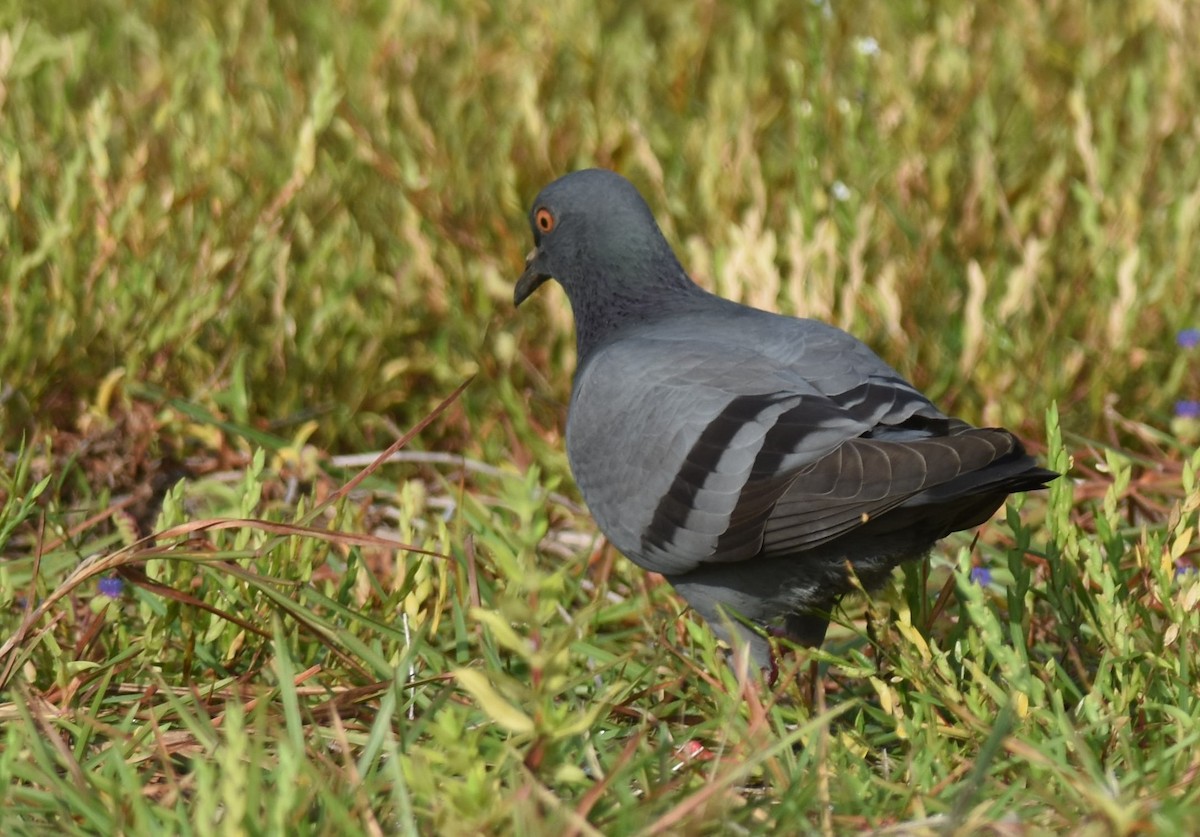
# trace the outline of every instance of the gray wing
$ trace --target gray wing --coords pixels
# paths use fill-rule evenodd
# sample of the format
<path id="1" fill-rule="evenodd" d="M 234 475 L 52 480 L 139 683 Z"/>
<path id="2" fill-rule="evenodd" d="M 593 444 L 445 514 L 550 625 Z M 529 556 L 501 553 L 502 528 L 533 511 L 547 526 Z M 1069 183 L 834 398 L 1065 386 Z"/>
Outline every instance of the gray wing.
<path id="1" fill-rule="evenodd" d="M 1032 474 L 1028 485 L 1020 485 L 1020 477 L 1032 466 L 1018 440 L 1003 429 L 960 427 L 954 435 L 902 441 L 854 439 L 800 473 L 764 508 L 760 498 L 744 498 L 743 505 L 750 525 L 737 522 L 737 526 L 761 533 L 760 553 L 767 556 L 791 554 L 825 544 L 886 513 L 902 508 L 910 511 L 900 522 L 927 527 L 926 535 L 930 540 L 983 521 L 971 518 L 980 511 L 972 498 L 993 497 L 997 494 L 1041 486 L 1045 477 Z M 986 504 L 984 520 L 1002 499 L 1002 494 L 994 503 Z"/>
<path id="2" fill-rule="evenodd" d="M 926 438 L 968 428 L 944 415 L 857 340 L 835 329 L 791 320 L 780 340 L 775 322 L 731 329 L 728 315 L 719 324 L 689 321 L 680 326 L 653 330 L 653 335 L 626 336 L 591 355 L 578 370 L 568 423 L 568 453 L 576 479 L 598 524 L 618 549 L 643 567 L 668 574 L 686 573 L 703 562 L 745 560 L 768 546 L 795 550 L 833 537 L 935 485 L 947 482 L 983 460 L 950 446 L 929 446 Z"/>

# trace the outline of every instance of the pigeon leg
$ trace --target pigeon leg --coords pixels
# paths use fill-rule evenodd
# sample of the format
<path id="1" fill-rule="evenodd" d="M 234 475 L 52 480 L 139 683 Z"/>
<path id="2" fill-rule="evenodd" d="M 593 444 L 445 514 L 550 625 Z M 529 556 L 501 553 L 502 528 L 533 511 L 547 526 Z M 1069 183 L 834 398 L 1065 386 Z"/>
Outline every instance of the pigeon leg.
<path id="1" fill-rule="evenodd" d="M 832 606 L 816 611 L 789 614 L 785 621 L 784 636 L 798 645 L 809 648 L 818 648 L 823 644 L 829 624 L 828 613 L 832 610 Z M 819 662 L 814 656 L 810 661 L 809 670 L 810 693 L 809 697 L 810 707 L 823 709 L 824 700 L 823 683 L 819 675 Z"/>
<path id="2" fill-rule="evenodd" d="M 786 618 L 783 636 L 800 646 L 811 648 L 818 648 L 823 644 L 829 624 L 828 610 L 823 609 L 819 611 L 812 611 L 789 614 Z"/>

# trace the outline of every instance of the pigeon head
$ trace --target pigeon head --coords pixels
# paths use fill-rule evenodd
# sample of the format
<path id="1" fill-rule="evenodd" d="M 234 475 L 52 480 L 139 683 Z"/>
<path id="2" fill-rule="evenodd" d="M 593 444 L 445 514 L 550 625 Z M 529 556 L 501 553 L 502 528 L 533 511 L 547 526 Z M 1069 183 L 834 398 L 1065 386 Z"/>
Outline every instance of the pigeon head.
<path id="1" fill-rule="evenodd" d="M 682 294 L 703 293 L 684 272 L 637 189 L 623 177 L 608 170 L 590 169 L 567 174 L 545 187 L 534 200 L 529 217 L 535 246 L 514 289 L 514 304 L 519 305 L 551 277 L 563 287 L 572 306 L 580 349 L 584 351 L 624 324 L 653 318 L 670 309 L 666 303 Z"/>

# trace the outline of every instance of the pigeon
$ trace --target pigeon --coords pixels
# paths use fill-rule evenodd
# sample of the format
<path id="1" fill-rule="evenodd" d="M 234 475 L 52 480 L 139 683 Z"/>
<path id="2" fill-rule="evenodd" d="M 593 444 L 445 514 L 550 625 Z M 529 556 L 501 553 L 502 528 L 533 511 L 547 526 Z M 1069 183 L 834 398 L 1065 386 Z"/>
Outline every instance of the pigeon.
<path id="1" fill-rule="evenodd" d="M 819 647 L 825 639 L 831 612 L 857 579 L 867 592 L 879 588 L 900 563 L 924 557 L 943 536 L 984 524 L 1012 493 L 1042 488 L 1059 474 L 1038 466 L 1013 434 L 1002 428 L 980 428 L 944 414 L 862 342 L 834 326 L 748 307 L 705 291 L 686 274 L 637 189 L 621 175 L 599 168 L 570 173 L 545 186 L 532 205 L 529 220 L 535 245 L 513 293 L 517 307 L 551 277 L 565 289 L 576 325 L 577 361 L 566 427 L 566 446 L 571 472 L 598 527 L 616 549 L 640 567 L 661 574 L 726 644 L 747 647 L 752 661 L 773 672 L 775 664 L 769 637 L 782 637 L 802 646 Z"/>

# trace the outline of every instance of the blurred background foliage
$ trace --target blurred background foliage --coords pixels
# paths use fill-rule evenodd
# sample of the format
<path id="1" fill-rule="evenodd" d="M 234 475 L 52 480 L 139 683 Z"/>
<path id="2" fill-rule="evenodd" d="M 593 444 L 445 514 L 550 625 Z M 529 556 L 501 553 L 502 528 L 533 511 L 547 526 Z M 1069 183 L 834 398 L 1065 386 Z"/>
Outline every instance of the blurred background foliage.
<path id="1" fill-rule="evenodd" d="M 637 182 L 698 282 L 753 304 L 831 320 L 863 337 L 946 407 L 976 421 L 1011 424 L 1036 437 L 1045 405 L 1059 399 L 1068 431 L 1104 433 L 1112 412 L 1161 426 L 1188 381 L 1173 334 L 1199 320 L 1200 98 L 1192 36 L 1200 22 L 1196 4 L 972 3 L 528 4 L 272 4 L 247 0 L 227 3 L 15 3 L 0 12 L 3 71 L 0 359 L 4 442 L 77 422 L 111 372 L 262 427 L 283 428 L 317 416 L 316 443 L 341 451 L 378 443 L 381 425 L 409 425 L 466 375 L 478 372 L 455 422 L 442 423 L 424 442 L 502 457 L 561 423 L 573 348 L 565 298 L 550 294 L 516 318 L 509 293 L 530 240 L 524 213 L 540 186 L 567 170 L 594 165 L 617 168 Z"/>

